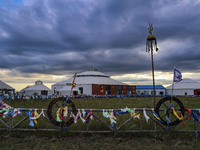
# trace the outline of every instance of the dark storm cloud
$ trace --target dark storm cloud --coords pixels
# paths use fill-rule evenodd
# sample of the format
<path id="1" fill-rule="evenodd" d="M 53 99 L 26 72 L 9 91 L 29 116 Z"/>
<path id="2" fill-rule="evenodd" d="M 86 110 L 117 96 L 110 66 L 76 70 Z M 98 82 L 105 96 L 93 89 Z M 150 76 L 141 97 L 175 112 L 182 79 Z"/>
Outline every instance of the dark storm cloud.
<path id="1" fill-rule="evenodd" d="M 160 50 L 154 55 L 155 63 L 155 69 L 163 71 L 169 71 L 175 66 L 188 71 L 200 70 L 200 52 L 199 48 L 200 30 L 199 26 L 200 20 L 200 3 L 196 0 L 189 1 L 177 0 L 173 1 L 159 0 L 155 1 L 151 0 L 128 0 L 124 1 L 118 0 L 103 0 L 99 1 L 89 0 L 58 0 L 54 1 L 42 0 L 25 0 L 20 3 L 7 6 L 4 3 L 0 9 L 0 67 L 4 69 L 15 69 L 21 72 L 32 73 L 61 74 L 65 71 L 73 72 L 87 69 L 91 66 L 94 66 L 103 72 L 109 72 L 110 74 L 131 73 L 141 72 L 151 70 L 151 63 L 150 54 L 145 53 L 145 44 L 148 33 L 148 26 L 149 20 L 153 22 L 154 28 L 153 32 L 157 37 Z"/>

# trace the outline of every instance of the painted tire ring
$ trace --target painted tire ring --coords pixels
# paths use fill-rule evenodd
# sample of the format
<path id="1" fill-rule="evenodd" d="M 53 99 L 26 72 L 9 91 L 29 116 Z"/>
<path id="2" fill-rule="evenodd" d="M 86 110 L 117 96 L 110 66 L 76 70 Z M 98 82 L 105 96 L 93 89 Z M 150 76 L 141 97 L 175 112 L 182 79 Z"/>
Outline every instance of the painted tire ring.
<path id="1" fill-rule="evenodd" d="M 69 117 L 71 118 L 66 122 L 59 122 L 55 120 L 57 119 L 53 118 L 52 113 L 53 112 L 52 108 L 55 103 L 56 105 L 56 102 L 61 101 L 65 101 L 66 99 L 67 98 L 61 97 L 61 98 L 57 98 L 52 100 L 48 106 L 47 110 L 47 114 L 49 119 L 51 123 L 57 126 L 62 126 L 67 127 L 71 125 L 73 122 L 74 124 L 74 119 L 73 117 Z M 77 113 L 76 107 L 75 106 L 73 102 L 69 99 L 70 100 L 67 100 L 67 103 L 70 104 L 70 105 L 72 109 L 73 114 L 76 115 Z"/>
<path id="2" fill-rule="evenodd" d="M 159 114 L 160 108 L 160 107 L 162 104 L 163 103 L 167 101 L 170 101 L 171 97 L 166 97 L 162 99 L 157 103 L 157 104 L 155 108 L 155 112 L 158 114 L 160 118 L 164 123 L 163 124 L 165 125 L 174 126 L 180 123 L 182 121 L 178 119 L 174 121 L 169 124 L 167 124 L 167 122 L 161 118 L 161 116 Z M 174 97 L 172 97 L 172 101 L 176 102 L 180 107 L 182 115 L 184 116 L 184 114 L 185 110 L 183 105 L 181 101 L 178 99 Z"/>

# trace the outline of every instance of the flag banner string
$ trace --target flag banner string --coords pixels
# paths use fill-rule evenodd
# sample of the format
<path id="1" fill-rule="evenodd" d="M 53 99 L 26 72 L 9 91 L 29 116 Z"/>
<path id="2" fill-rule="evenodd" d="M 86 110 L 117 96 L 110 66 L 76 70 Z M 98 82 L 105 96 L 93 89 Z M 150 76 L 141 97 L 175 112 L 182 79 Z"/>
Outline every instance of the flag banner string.
<path id="1" fill-rule="evenodd" d="M 26 112 L 25 113 L 29 118 L 29 125 L 33 127 L 38 125 L 38 121 L 40 117 L 41 116 L 46 117 L 44 111 L 44 109 L 28 108 L 14 108 L 8 105 L 4 102 L 0 100 L 0 117 L 4 118 L 8 116 L 12 116 L 12 118 L 16 117 L 18 115 L 22 116 L 22 112 Z M 98 111 L 102 111 L 104 117 L 109 119 L 112 127 L 117 123 L 117 116 L 121 114 L 130 114 L 131 117 L 140 119 L 140 113 L 136 113 L 136 111 L 142 111 L 147 123 L 150 117 L 147 115 L 146 111 L 150 111 L 153 115 L 158 121 L 159 123 L 163 123 L 163 122 L 159 116 L 154 110 L 153 108 L 131 108 L 125 107 L 127 108 L 115 109 L 98 109 L 98 110 Z M 89 123 L 89 119 L 93 119 L 93 114 L 92 116 L 93 111 L 96 111 L 97 109 L 77 109 L 78 110 L 76 114 L 73 114 L 73 112 L 71 112 L 70 117 L 74 117 L 74 123 L 77 123 L 78 118 L 80 118 L 83 123 Z M 188 119 L 189 114 L 193 114 L 192 115 L 196 123 L 200 123 L 200 121 L 197 116 L 197 112 L 200 112 L 200 109 L 192 109 L 184 108 L 187 113 L 186 118 L 184 119 L 182 113 L 177 113 L 173 106 L 171 106 L 172 111 L 174 115 L 178 119 L 183 121 L 183 125 L 185 126 L 184 120 L 189 120 Z M 67 118 L 69 113 L 67 112 L 70 111 L 68 107 L 64 107 L 58 108 L 58 109 L 56 113 L 56 121 L 60 122 L 64 122 Z M 168 124 L 172 123 L 171 122 L 167 114 L 166 119 Z M 84 117 L 86 118 L 84 120 L 83 116 Z M 40 113 L 37 112 L 40 111 Z"/>

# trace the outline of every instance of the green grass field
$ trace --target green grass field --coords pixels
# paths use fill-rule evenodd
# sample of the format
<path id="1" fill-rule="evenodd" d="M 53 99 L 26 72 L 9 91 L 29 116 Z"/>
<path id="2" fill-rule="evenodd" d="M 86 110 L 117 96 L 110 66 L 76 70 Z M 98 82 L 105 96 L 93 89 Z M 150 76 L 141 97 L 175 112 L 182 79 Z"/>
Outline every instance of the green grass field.
<path id="1" fill-rule="evenodd" d="M 34 132 L 16 131 L 8 132 L 10 131 L 0 131 L 0 139 L 1 149 L 5 150 L 10 149 L 35 149 L 39 150 L 48 149 L 105 149 L 178 149 L 200 149 L 199 147 L 200 145 L 199 138 L 200 137 L 196 138 L 194 132 L 182 133 L 173 132 L 151 133 L 119 133 L 114 136 L 112 133 L 104 134 L 103 133 L 99 134 L 71 133 L 67 131 L 59 131 L 55 132 L 39 131 Z M 126 106 L 130 108 L 153 108 L 153 99 L 148 97 L 144 97 L 142 98 L 93 98 L 85 100 L 83 99 L 74 99 L 73 101 L 77 108 L 91 109 L 110 109 L 125 108 Z M 5 102 L 15 108 L 47 108 L 51 100 L 14 100 L 16 101 Z M 180 97 L 179 98 L 186 108 L 200 108 L 200 98 Z M 129 123 L 123 127 L 123 130 L 132 130 L 140 128 L 140 120 L 133 120 Z M 90 125 L 90 130 L 103 130 L 108 129 L 103 125 L 95 120 L 91 120 Z M 54 128 L 53 125 L 49 124 L 44 118 L 40 118 L 38 122 L 38 128 Z M 86 130 L 86 124 L 84 124 L 79 120 L 77 124 L 71 125 L 69 129 L 72 130 Z M 186 126 L 184 128 L 181 123 L 176 129 L 193 130 L 193 118 L 191 118 L 186 122 Z M 117 118 L 117 123 L 120 125 L 124 121 L 130 117 L 128 114 L 126 115 L 119 115 Z M 144 120 L 143 129 L 149 129 L 154 128 L 154 124 L 151 120 L 148 124 Z M 30 120 L 26 120 L 23 124 L 18 127 L 20 128 L 33 128 L 28 126 Z M 14 119 L 14 123 L 17 123 L 24 116 L 18 116 Z M 158 102 L 161 98 L 157 96 L 156 101 Z M 109 123 L 109 120 L 104 118 L 105 122 Z M 200 129 L 198 123 L 197 125 L 197 130 Z M 102 113 L 97 115 L 102 116 Z M 6 121 L 7 118 L 3 119 Z"/>

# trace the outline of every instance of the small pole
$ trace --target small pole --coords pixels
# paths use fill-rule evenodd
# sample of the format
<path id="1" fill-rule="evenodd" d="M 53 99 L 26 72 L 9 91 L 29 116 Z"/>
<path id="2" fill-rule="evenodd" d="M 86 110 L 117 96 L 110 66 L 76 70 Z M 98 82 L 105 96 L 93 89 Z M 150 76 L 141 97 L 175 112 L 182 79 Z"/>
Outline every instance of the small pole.
<path id="1" fill-rule="evenodd" d="M 141 130 L 143 130 L 143 111 L 141 111 L 140 115 L 141 117 L 140 122 L 141 126 Z"/>
<path id="2" fill-rule="evenodd" d="M 116 136 L 117 132 L 117 126 L 118 125 L 114 124 L 114 136 Z M 114 112 L 114 116 L 116 116 L 116 110 L 114 110 L 113 114 Z"/>

